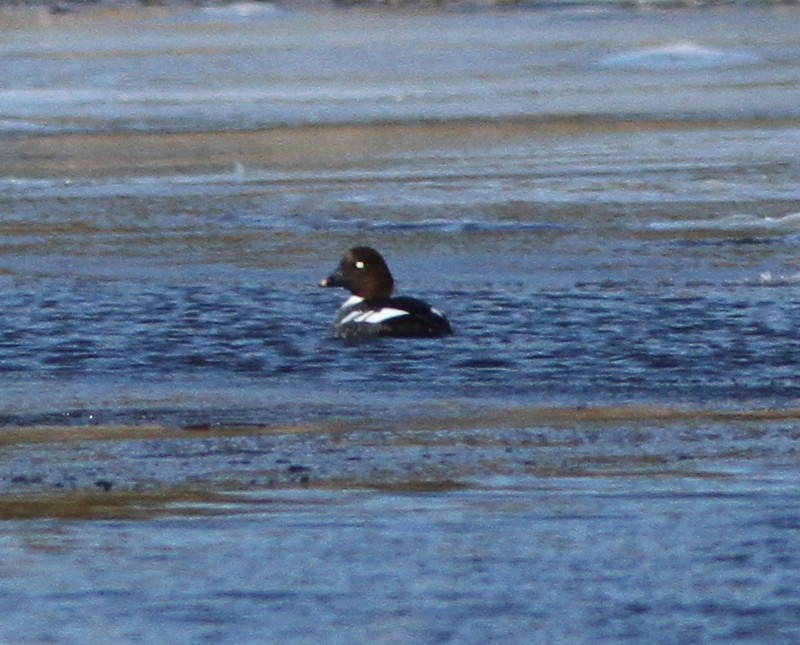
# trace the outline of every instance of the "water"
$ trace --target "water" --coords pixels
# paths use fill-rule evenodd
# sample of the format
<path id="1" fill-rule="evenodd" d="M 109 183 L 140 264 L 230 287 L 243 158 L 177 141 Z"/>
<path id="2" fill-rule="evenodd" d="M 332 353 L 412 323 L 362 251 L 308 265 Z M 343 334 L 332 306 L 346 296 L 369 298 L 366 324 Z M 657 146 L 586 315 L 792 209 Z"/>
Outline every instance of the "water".
<path id="1" fill-rule="evenodd" d="M 796 486 L 775 481 L 752 490 L 741 486 L 709 497 L 707 485 L 658 484 L 643 492 L 629 482 L 565 481 L 554 487 L 535 481 L 526 490 L 419 496 L 372 495 L 359 492 L 285 495 L 269 499 L 269 511 L 226 518 L 84 525 L 42 522 L 4 525 L 4 577 L 23 566 L 31 585 L 4 593 L 5 620 L 14 625 L 30 605 L 38 610 L 22 631 L 4 631 L 11 641 L 27 635 L 29 642 L 83 642 L 92 638 L 154 642 L 156 635 L 141 628 L 156 622 L 161 643 L 183 643 L 188 632 L 198 642 L 426 642 L 653 642 L 793 642 L 797 633 L 797 514 L 785 518 L 784 503 L 798 503 Z M 124 578 L 105 564 L 109 558 L 130 569 Z M 69 615 L 91 605 L 91 615 L 77 622 Z M 403 562 L 402 567 L 387 569 L 386 562 Z M 737 522 L 736 511 L 749 517 Z M 754 498 L 766 502 L 753 509 Z M 53 572 L 54 560 L 65 563 Z"/>
<path id="2" fill-rule="evenodd" d="M 612 6 L 530 11 L 423 13 L 294 11 L 247 3 L 215 8 L 102 10 L 65 14 L 5 9 L 0 14 L 0 439 L 4 458 L 0 639 L 38 643 L 108 640 L 147 642 L 529 642 L 533 633 L 539 642 L 797 642 L 797 442 L 800 196 L 797 9 L 789 7 L 685 11 L 629 10 Z M 327 333 L 343 294 L 317 287 L 347 247 L 365 242 L 385 253 L 403 294 L 422 296 L 447 313 L 457 333 L 440 341 L 341 343 Z"/>

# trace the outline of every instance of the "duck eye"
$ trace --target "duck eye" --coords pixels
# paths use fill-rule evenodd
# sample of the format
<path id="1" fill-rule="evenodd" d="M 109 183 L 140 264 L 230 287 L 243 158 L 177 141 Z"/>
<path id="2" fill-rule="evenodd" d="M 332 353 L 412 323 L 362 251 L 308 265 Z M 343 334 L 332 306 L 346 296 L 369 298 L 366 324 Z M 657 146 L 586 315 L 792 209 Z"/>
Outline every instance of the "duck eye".
<path id="1" fill-rule="evenodd" d="M 364 262 L 359 260 L 355 262 L 355 267 L 358 269 L 364 269 L 365 265 L 365 263 Z"/>

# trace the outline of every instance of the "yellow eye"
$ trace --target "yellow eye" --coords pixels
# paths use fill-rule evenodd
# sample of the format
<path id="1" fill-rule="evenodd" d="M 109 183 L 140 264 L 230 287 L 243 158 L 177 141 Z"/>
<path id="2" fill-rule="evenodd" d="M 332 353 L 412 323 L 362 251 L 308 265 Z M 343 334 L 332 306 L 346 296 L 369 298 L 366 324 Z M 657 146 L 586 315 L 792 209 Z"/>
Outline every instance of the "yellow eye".
<path id="1" fill-rule="evenodd" d="M 362 269 L 365 267 L 365 263 L 362 261 L 356 261 L 355 263 L 355 267 L 358 269 Z"/>

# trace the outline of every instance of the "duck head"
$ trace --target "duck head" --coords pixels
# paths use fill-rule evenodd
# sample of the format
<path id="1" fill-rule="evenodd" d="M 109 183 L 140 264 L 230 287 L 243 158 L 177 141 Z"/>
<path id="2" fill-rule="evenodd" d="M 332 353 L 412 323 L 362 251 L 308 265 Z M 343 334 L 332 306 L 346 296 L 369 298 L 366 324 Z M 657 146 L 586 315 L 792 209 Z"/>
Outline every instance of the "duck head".
<path id="1" fill-rule="evenodd" d="M 375 249 L 364 246 L 358 246 L 350 249 L 342 258 L 334 272 L 320 282 L 320 286 L 345 288 L 353 294 L 365 299 L 390 297 L 393 290 L 394 280 L 383 257 Z"/>

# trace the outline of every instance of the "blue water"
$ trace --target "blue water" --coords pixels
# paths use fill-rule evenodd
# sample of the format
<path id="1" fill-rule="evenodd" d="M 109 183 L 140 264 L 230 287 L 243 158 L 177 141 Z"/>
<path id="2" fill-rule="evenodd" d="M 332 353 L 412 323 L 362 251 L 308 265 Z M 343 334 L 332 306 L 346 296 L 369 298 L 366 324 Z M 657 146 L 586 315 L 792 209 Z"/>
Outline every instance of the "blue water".
<path id="1" fill-rule="evenodd" d="M 375 382 L 392 412 L 441 400 L 563 405 L 653 403 L 753 407 L 792 406 L 797 397 L 797 267 L 794 253 L 800 229 L 795 154 L 799 130 L 792 125 L 747 129 L 738 124 L 721 129 L 703 122 L 677 128 L 652 122 L 610 133 L 598 124 L 583 125 L 583 134 L 556 136 L 562 125 L 458 125 L 448 140 L 418 155 L 407 150 L 425 144 L 415 140 L 394 150 L 396 138 L 414 137 L 412 126 L 384 134 L 388 140 L 333 169 L 310 153 L 302 168 L 237 167 L 228 172 L 83 178 L 6 178 L 2 203 L 0 372 L 14 393 L 0 409 L 5 424 L 97 421 L 182 423 L 181 413 L 216 423 L 312 420 L 336 410 L 346 415 L 375 408 Z M 328 327 L 346 294 L 317 287 L 347 247 L 367 242 L 387 256 L 401 293 L 425 297 L 450 316 L 457 334 L 443 341 L 380 342 L 356 347 L 329 338 Z"/>
<path id="2" fill-rule="evenodd" d="M 682 11 L 593 6 L 541 10 L 422 12 L 303 11 L 240 2 L 226 7 L 83 10 L 65 14 L 7 8 L 0 11 L 0 426 L 3 460 L 0 535 L 0 641 L 33 643 L 138 642 L 591 643 L 798 642 L 797 440 L 800 199 L 800 39 L 794 7 L 741 7 Z M 345 294 L 316 286 L 350 245 L 367 243 L 384 252 L 402 294 L 421 296 L 448 314 L 456 333 L 447 339 L 345 343 L 329 337 L 329 326 Z M 49 506 L 25 506 L 15 494 L 45 495 Z M 218 495 L 205 503 L 189 495 L 210 489 Z"/>
<path id="3" fill-rule="evenodd" d="M 711 483 L 661 482 L 642 489 L 631 480 L 532 482 L 521 491 L 503 490 L 440 495 L 378 495 L 355 492 L 277 494 L 264 498 L 264 510 L 219 518 L 94 523 L 8 522 L 2 525 L 4 579 L 19 580 L 22 568 L 29 585 L 4 584 L 2 636 L 10 641 L 79 643 L 98 638 L 127 642 L 184 643 L 188 634 L 197 642 L 390 642 L 394 643 L 661 642 L 794 643 L 798 630 L 797 514 L 785 510 L 798 502 L 796 486 L 776 477 L 753 487 L 738 485 L 721 490 Z M 77 622 L 73 614 L 93 608 Z"/>
<path id="4" fill-rule="evenodd" d="M 64 285 L 50 283 L 47 299 L 34 294 L 16 294 L 2 303 L 5 314 L 1 338 L 3 377 L 9 387 L 49 389 L 48 383 L 94 384 L 89 393 L 103 402 L 80 401 L 63 410 L 8 400 L 6 424 L 86 421 L 89 414 L 95 422 L 181 421 L 180 408 L 191 417 L 201 407 L 209 422 L 277 422 L 288 415 L 294 421 L 309 421 L 320 415 L 366 413 L 380 403 L 389 409 L 445 399 L 544 405 L 553 401 L 589 404 L 657 402 L 752 407 L 792 405 L 800 392 L 796 370 L 800 349 L 796 334 L 800 305 L 796 298 L 774 299 L 785 289 L 751 285 L 710 296 L 703 285 L 672 293 L 640 294 L 614 285 L 542 293 L 527 287 L 500 293 L 483 288 L 431 289 L 430 299 L 448 303 L 447 311 L 456 323 L 456 335 L 441 342 L 384 340 L 366 344 L 343 344 L 327 336 L 336 299 L 311 287 L 296 287 L 288 301 L 283 290 L 255 285 L 197 286 L 106 283 L 86 280 Z M 151 390 L 158 383 L 166 402 L 153 408 L 134 399 L 144 383 Z M 185 389 L 195 393 L 187 402 L 169 404 Z"/>

